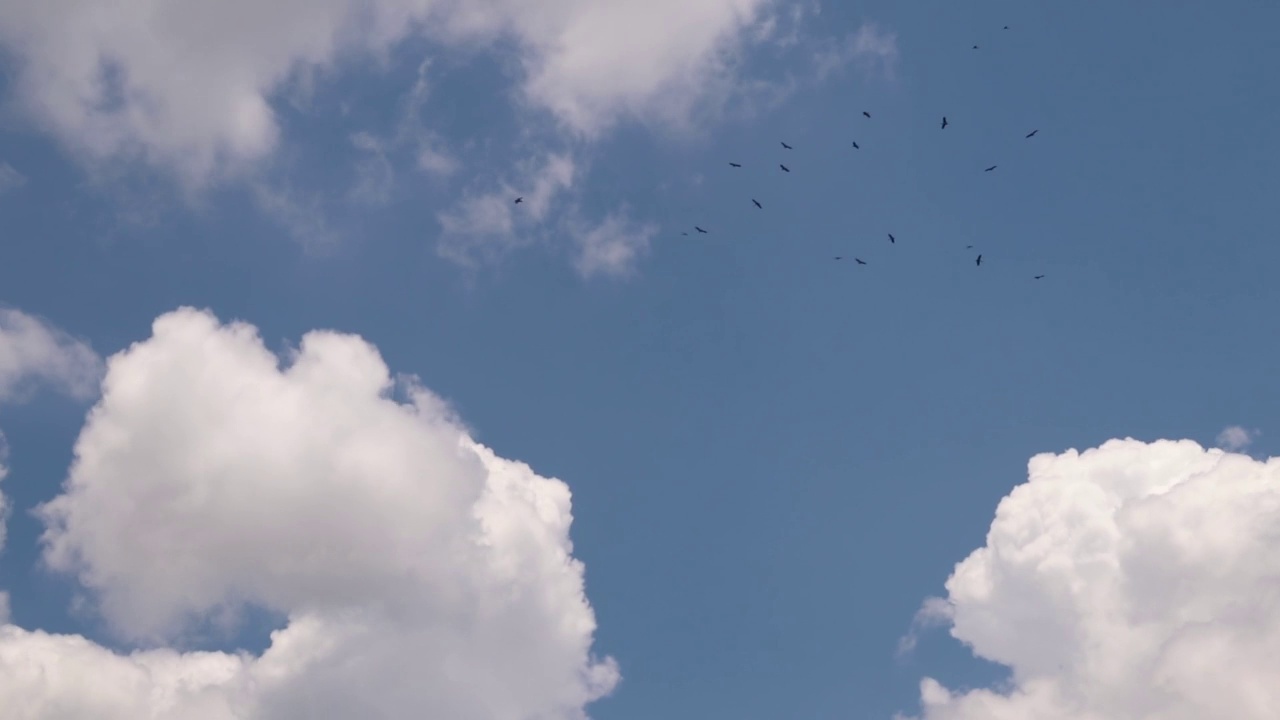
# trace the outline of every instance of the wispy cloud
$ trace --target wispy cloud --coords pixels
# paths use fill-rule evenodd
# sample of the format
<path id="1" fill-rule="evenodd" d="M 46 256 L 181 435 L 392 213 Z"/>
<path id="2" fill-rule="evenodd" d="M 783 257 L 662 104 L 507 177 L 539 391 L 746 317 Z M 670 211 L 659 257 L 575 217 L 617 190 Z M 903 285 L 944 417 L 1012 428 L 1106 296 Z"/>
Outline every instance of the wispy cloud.
<path id="1" fill-rule="evenodd" d="M 650 242 L 659 229 L 652 223 L 637 224 L 628 219 L 627 212 L 623 209 L 611 213 L 595 226 L 571 223 L 570 233 L 575 245 L 574 267 L 584 279 L 598 277 L 625 278 L 633 275 L 637 261 L 649 250 Z"/>
<path id="2" fill-rule="evenodd" d="M 899 639 L 896 655 L 901 659 L 914 651 L 920 637 L 925 631 L 935 628 L 944 626 L 951 622 L 954 616 L 954 608 L 945 598 L 931 597 L 926 599 L 914 616 L 907 634 Z"/>
<path id="3" fill-rule="evenodd" d="M 859 70 L 867 77 L 879 77 L 892 80 L 896 75 L 899 56 L 896 33 L 885 30 L 875 23 L 867 22 L 860 26 L 858 30 L 842 39 L 825 41 L 813 52 L 813 60 L 817 76 L 821 81 L 851 65 Z"/>
<path id="4" fill-rule="evenodd" d="M 1246 450 L 1260 434 L 1259 429 L 1250 430 L 1240 426 L 1229 426 L 1221 431 L 1216 439 L 1217 447 L 1232 452 L 1238 452 Z"/>
<path id="5" fill-rule="evenodd" d="M 0 195 L 16 190 L 24 186 L 27 182 L 27 177 L 6 162 L 0 161 Z"/>

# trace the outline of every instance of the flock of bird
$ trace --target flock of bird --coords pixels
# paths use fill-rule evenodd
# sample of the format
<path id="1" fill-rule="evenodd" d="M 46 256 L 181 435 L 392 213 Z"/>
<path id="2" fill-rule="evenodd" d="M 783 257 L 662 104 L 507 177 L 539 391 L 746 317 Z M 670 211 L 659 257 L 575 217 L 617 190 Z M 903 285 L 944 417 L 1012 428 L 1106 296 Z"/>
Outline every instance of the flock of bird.
<path id="1" fill-rule="evenodd" d="M 950 124 L 945 114 L 941 119 L 940 129 L 945 130 Z M 692 229 L 699 234 L 709 234 L 709 231 L 695 224 Z M 1023 139 L 1031 139 L 1038 133 L 1039 129 L 1033 129 L 1025 135 Z M 980 252 L 975 259 L 975 266 L 981 267 L 983 256 Z M 763 209 L 762 203 L 754 197 L 751 201 L 757 209 Z M 780 141 L 781 147 L 785 150 L 793 150 L 794 148 L 784 141 Z M 793 172 L 783 163 L 779 163 L 780 170 L 787 173 Z M 731 161 L 727 164 L 733 168 L 742 168 L 743 164 Z M 891 244 L 896 244 L 896 237 L 890 232 L 887 237 Z M 983 170 L 983 172 L 991 172 L 997 169 L 998 165 L 991 165 Z M 857 257 L 852 258 L 859 265 L 868 265 L 866 261 Z M 872 116 L 869 111 L 863 111 L 862 115 L 869 120 Z M 518 204 L 523 203 L 523 197 L 516 197 L 513 203 Z M 1032 279 L 1039 280 L 1045 278 L 1044 274 L 1034 275 Z M 852 141 L 852 148 L 856 150 L 861 148 L 856 141 Z M 843 260 L 844 256 L 838 255 L 833 259 L 839 261 Z M 688 236 L 689 232 L 683 231 L 682 236 Z M 979 46 L 975 44 L 972 50 L 978 50 Z M 968 245 L 965 249 L 973 249 L 973 245 Z M 1002 30 L 1009 30 L 1009 26 L 1005 25 Z"/>

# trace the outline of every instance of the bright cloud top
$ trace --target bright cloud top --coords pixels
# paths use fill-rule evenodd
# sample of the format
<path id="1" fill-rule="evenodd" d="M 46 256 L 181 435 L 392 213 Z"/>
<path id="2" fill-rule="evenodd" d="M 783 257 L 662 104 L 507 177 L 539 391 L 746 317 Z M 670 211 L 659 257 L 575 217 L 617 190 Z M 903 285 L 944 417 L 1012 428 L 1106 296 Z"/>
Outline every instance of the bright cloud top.
<path id="1" fill-rule="evenodd" d="M 17 310 L 0 308 L 0 403 L 18 399 L 38 383 L 46 384 L 76 398 L 87 399 L 96 394 L 98 381 L 101 373 L 101 362 L 98 356 L 89 346 L 46 322 Z"/>
<path id="2" fill-rule="evenodd" d="M 465 719 L 582 718 L 585 705 L 609 692 L 619 679 L 613 660 L 597 661 L 590 652 L 596 620 L 584 594 L 582 563 L 572 558 L 570 492 L 563 482 L 542 477 L 474 442 L 441 400 L 411 380 L 394 382 L 376 350 L 356 336 L 320 331 L 309 333 L 283 369 L 249 324 L 221 324 L 209 313 L 184 308 L 156 319 L 151 337 L 110 359 L 101 397 L 81 433 L 63 494 L 37 509 L 46 524 L 45 559 L 53 569 L 77 576 L 116 635 L 141 642 L 173 641 L 252 604 L 289 617 L 262 656 L 148 650 L 122 657 L 77 636 L 55 636 L 10 625 L 0 629 L 0 705 L 19 718 L 199 718 L 211 720 L 435 716 Z"/>
<path id="3" fill-rule="evenodd" d="M 1201 720 L 1212 717 L 1271 720 L 1280 706 L 1280 593 L 1280 559 L 1275 528 L 1280 527 L 1280 458 L 1262 462 L 1185 441 L 1112 440 L 1094 450 L 1038 455 L 1029 463 L 1029 480 L 1001 501 L 985 545 L 959 564 L 946 585 L 954 634 L 978 655 L 1012 669 L 1012 687 L 1005 693 L 982 690 L 954 694 L 929 677 L 921 683 L 924 720 Z"/>
<path id="4" fill-rule="evenodd" d="M 726 77 L 727 63 L 744 30 L 758 21 L 770 0 L 554 0 L 532 3 L 515 0 L 308 0 L 207 2 L 195 0 L 31 3 L 27 0 L 0 0 L 0 44 L 22 60 L 15 87 L 22 105 L 76 153 L 93 161 L 133 155 L 176 172 L 195 186 L 269 155 L 281 132 L 270 101 L 287 83 L 315 70 L 326 71 L 352 53 L 383 55 L 407 36 L 422 35 L 445 46 L 515 48 L 521 63 L 520 96 L 534 107 L 548 110 L 572 131 L 590 138 L 622 116 L 663 121 L 679 120 L 704 93 Z"/>

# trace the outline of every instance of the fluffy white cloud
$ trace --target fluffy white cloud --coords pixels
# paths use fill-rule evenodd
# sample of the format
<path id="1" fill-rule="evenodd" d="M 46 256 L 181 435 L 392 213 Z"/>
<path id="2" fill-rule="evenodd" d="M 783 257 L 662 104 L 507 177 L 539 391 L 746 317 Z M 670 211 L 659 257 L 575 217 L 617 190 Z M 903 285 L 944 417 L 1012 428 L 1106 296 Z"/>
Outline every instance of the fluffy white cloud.
<path id="1" fill-rule="evenodd" d="M 658 232 L 654 224 L 635 225 L 621 212 L 610 213 L 602 222 L 594 226 L 573 225 L 570 230 L 577 249 L 574 266 L 584 279 L 597 276 L 624 277 L 634 272 L 636 262 L 648 249 L 653 236 Z"/>
<path id="2" fill-rule="evenodd" d="M 47 384 L 76 398 L 87 399 L 97 393 L 97 383 L 101 373 L 101 361 L 95 352 L 85 343 L 37 318 L 14 309 L 0 308 L 0 402 L 17 399 L 37 383 Z"/>
<path id="3" fill-rule="evenodd" d="M 1231 452 L 1246 450 L 1260 433 L 1256 430 L 1251 431 L 1241 426 L 1228 426 L 1216 438 L 1218 447 Z"/>
<path id="4" fill-rule="evenodd" d="M 79 579 L 114 635 L 149 645 L 184 638 L 202 621 L 230 616 L 251 604 L 288 617 L 263 655 L 185 652 L 162 648 L 117 655 L 78 636 L 56 636 L 9 626 L 0 628 L 0 706 L 15 720 L 93 717 L 222 720 L 432 716 L 469 719 L 583 718 L 583 706 L 609 692 L 619 679 L 615 663 L 591 655 L 595 619 L 584 593 L 582 564 L 572 557 L 570 493 L 563 481 L 539 477 L 523 464 L 505 460 L 473 441 L 445 403 L 410 379 L 393 380 L 376 350 L 356 336 L 317 331 L 307 334 L 283 368 L 249 324 L 221 324 L 209 313 L 183 309 L 156 319 L 152 337 L 109 359 L 102 396 L 82 431 L 62 494 L 37 509 L 47 528 L 42 540 L 46 564 Z"/>
<path id="5" fill-rule="evenodd" d="M 310 81 L 352 53 L 384 55 L 406 36 L 421 35 L 443 45 L 519 52 L 520 96 L 532 106 L 551 111 L 567 128 L 589 138 L 623 116 L 660 121 L 679 120 L 710 88 L 728 80 L 736 48 L 773 0 L 553 0 L 535 3 L 513 0 L 282 0 L 266 4 L 245 0 L 118 0 L 50 2 L 0 0 L 0 43 L 20 60 L 14 86 L 21 106 L 78 154 L 93 161 L 133 155 L 177 172 L 189 185 L 197 185 L 269 155 L 277 142 L 280 130 L 270 102 L 293 81 Z"/>
<path id="6" fill-rule="evenodd" d="M 1034 456 L 1029 465 L 1029 479 L 1000 503 L 985 544 L 958 565 L 947 583 L 953 636 L 969 645 L 976 655 L 1010 667 L 1013 676 L 1008 691 L 979 690 L 953 693 L 932 679 L 922 681 L 922 717 L 926 720 L 1201 720 L 1208 718 L 1270 720 L 1280 702 L 1280 555 L 1276 530 L 1280 525 L 1280 458 L 1264 462 L 1185 441 L 1144 442 L 1114 439 L 1093 450 Z"/>
<path id="7" fill-rule="evenodd" d="M 4 194 L 22 187 L 27 183 L 27 177 L 6 162 L 0 161 L 0 195 Z"/>

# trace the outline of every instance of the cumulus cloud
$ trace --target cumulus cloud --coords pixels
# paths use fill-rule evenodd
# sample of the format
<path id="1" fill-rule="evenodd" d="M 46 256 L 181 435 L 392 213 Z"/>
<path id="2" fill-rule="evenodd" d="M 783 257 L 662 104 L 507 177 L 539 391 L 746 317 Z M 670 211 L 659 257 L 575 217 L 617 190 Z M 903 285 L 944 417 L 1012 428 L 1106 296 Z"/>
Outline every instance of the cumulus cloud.
<path id="1" fill-rule="evenodd" d="M 1261 432 L 1254 430 L 1249 430 L 1240 426 L 1228 426 L 1217 436 L 1216 441 L 1218 447 L 1231 452 L 1238 452 L 1247 449 Z"/>
<path id="2" fill-rule="evenodd" d="M 531 717 L 581 720 L 586 704 L 608 693 L 618 681 L 617 665 L 590 652 L 596 620 L 584 594 L 583 565 L 572 557 L 570 491 L 562 481 L 540 477 L 524 464 L 506 460 L 472 440 L 446 403 L 410 378 L 393 379 L 376 350 L 358 337 L 325 331 L 310 332 L 284 362 L 266 349 L 252 325 L 220 322 L 209 313 L 182 309 L 155 320 L 152 337 L 110 358 L 101 396 L 75 445 L 75 459 L 61 494 L 35 511 L 46 524 L 43 561 L 53 570 L 75 576 L 114 635 L 147 648 L 120 655 L 79 636 L 54 635 L 10 625 L 0 628 L 0 702 L 8 716 L 33 719 L 73 717 L 233 720 L 432 716 L 478 720 Z M 263 654 L 179 651 L 202 621 L 256 606 L 288 617 Z"/>
<path id="3" fill-rule="evenodd" d="M 174 171 L 189 184 L 199 185 L 269 156 L 281 132 L 271 101 L 292 84 L 309 81 L 354 53 L 384 56 L 407 36 L 423 36 L 444 47 L 465 47 L 519 52 L 518 96 L 534 107 L 549 111 L 569 130 L 589 138 L 624 116 L 660 122 L 679 118 L 711 87 L 731 76 L 733 53 L 771 0 L 628 0 L 606 3 L 584 0 L 458 2 L 449 0 L 286 0 L 265 5 L 249 1 L 144 3 L 116 0 L 94 3 L 32 3 L 25 0 L 0 0 L 0 43 L 19 60 L 14 86 L 20 106 L 78 155 L 93 162 L 131 156 Z"/>
<path id="4" fill-rule="evenodd" d="M 596 276 L 625 277 L 634 272 L 636 262 L 648 249 L 653 236 L 657 233 L 657 227 L 652 224 L 639 225 L 632 222 L 622 211 L 609 214 L 600 224 L 592 226 L 576 225 L 570 230 L 577 249 L 573 264 L 581 276 L 588 279 Z"/>
<path id="5" fill-rule="evenodd" d="M 0 402 L 19 400 L 37 384 L 45 384 L 78 399 L 87 399 L 96 394 L 101 370 L 101 360 L 88 344 L 76 339 L 45 321 L 12 308 L 0 308 Z"/>
<path id="6" fill-rule="evenodd" d="M 6 162 L 0 161 L 0 195 L 19 189 L 27 183 L 27 177 Z"/>
<path id="7" fill-rule="evenodd" d="M 959 564 L 946 584 L 953 634 L 979 656 L 1011 668 L 1010 688 L 953 692 L 929 677 L 920 684 L 923 720 L 1033 719 L 1044 720 L 1200 720 L 1211 717 L 1269 720 L 1280 705 L 1280 590 L 1280 534 L 1280 458 L 1262 461 L 1185 441 L 1144 442 L 1114 439 L 1093 450 L 1038 455 L 1029 462 L 1029 480 L 1000 502 L 985 545 Z"/>

